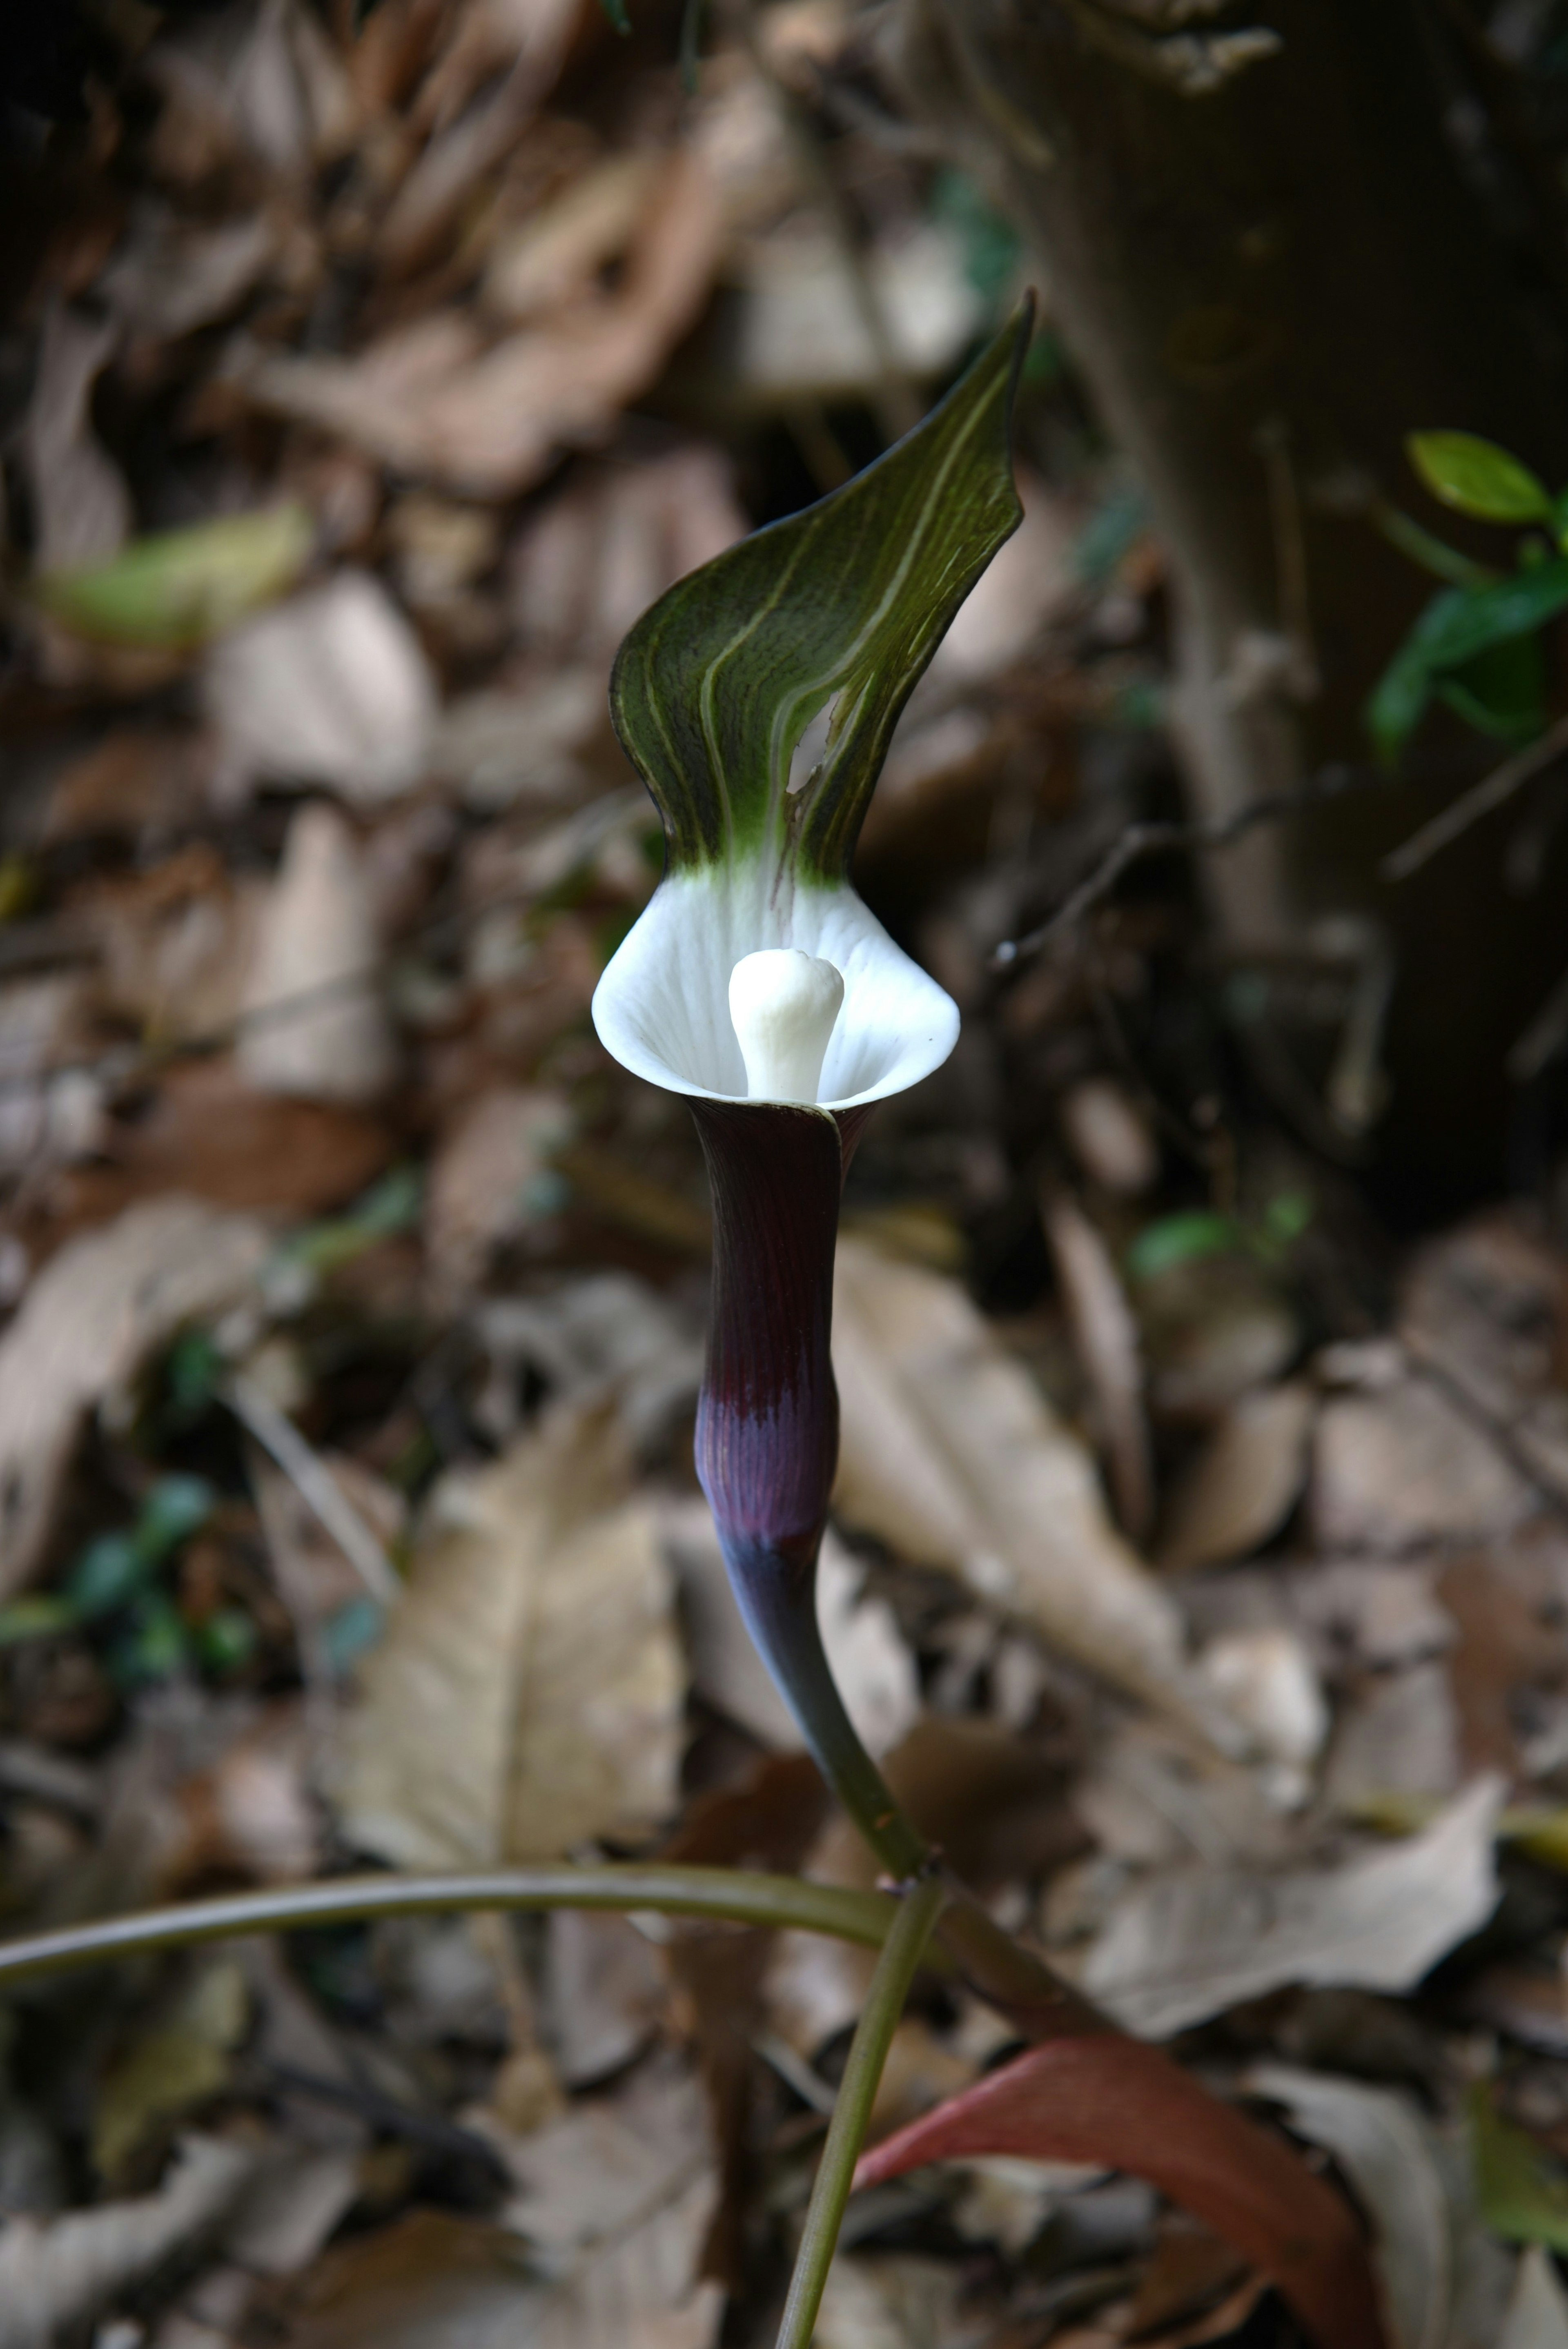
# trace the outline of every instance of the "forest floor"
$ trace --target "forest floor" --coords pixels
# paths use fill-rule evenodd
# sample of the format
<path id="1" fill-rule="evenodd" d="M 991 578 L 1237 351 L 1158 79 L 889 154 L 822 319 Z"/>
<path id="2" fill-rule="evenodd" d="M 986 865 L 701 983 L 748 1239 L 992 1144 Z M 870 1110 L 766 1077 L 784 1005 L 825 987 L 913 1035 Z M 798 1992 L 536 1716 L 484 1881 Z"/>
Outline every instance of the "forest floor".
<path id="1" fill-rule="evenodd" d="M 596 978 L 658 875 L 658 825 L 607 721 L 607 665 L 628 624 L 681 573 L 844 478 L 922 411 L 1028 278 L 1002 222 L 888 109 L 875 20 L 796 0 L 715 41 L 685 95 L 665 8 L 624 40 L 577 0 L 383 0 L 363 18 L 287 0 L 187 12 L 125 2 L 92 63 L 86 114 L 13 158 L 0 377 L 11 534 L 0 740 L 0 1909 L 7 1935 L 173 1899 L 387 1867 L 429 1870 L 647 1853 L 873 1882 L 741 1631 L 691 1464 L 710 1236 L 702 1167 L 686 1110 L 609 1062 L 587 1016 Z M 987 1901 L 1111 2012 L 1330 2164 L 1374 2226 L 1403 2349 L 1474 2349 L 1566 2340 L 1568 2316 L 1538 2247 L 1568 2249 L 1568 1262 L 1543 1209 L 1500 1204 L 1417 1241 L 1389 1239 L 1335 1154 L 1294 1140 L 1236 1049 L 1188 859 L 1143 865 L 1036 952 L 993 960 L 1093 870 L 1132 818 L 1177 806 L 1164 736 L 1162 563 L 1115 457 L 1093 436 L 1047 329 L 1029 367 L 1019 445 L 1026 521 L 966 608 L 900 726 L 857 868 L 865 895 L 961 1004 L 959 1052 L 872 1124 L 848 1186 L 836 1311 L 844 1452 L 820 1597 L 828 1646 L 857 1724 L 917 1819 Z M 0 2008 L 0 2349 L 707 2348 L 769 2340 L 869 1959 L 810 1937 L 562 1912 L 524 1920 L 430 1917 L 223 1943 L 19 1988 Z M 1075 2349 L 1295 2341 L 1281 2302 L 1233 2253 L 1136 2180 L 1091 2168 L 981 2160 L 929 2169 L 855 2200 L 816 2335 L 824 2349 Z M 877 2097 L 874 2137 L 981 2075 L 1010 2043 L 986 2009 L 933 1977 L 918 1984 Z"/>

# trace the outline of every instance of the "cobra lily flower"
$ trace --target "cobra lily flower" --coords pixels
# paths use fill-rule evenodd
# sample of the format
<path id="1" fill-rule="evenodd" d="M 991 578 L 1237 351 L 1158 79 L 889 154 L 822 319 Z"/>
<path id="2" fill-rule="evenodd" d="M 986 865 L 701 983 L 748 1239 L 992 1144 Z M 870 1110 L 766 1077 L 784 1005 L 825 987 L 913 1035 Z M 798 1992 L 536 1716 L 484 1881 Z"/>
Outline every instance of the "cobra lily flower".
<path id="1" fill-rule="evenodd" d="M 890 1821 L 885 1790 L 848 1723 L 820 1650 L 814 1576 L 837 1455 L 837 1405 L 828 1352 L 834 1253 L 842 1175 L 870 1108 L 939 1067 L 958 1039 L 957 1007 L 889 936 L 852 888 L 846 868 L 898 716 L 963 599 L 1021 517 L 1008 445 L 1012 392 L 1029 329 L 1026 313 L 1003 332 L 925 421 L 862 474 L 805 512 L 758 533 L 675 585 L 647 612 L 620 647 L 610 687 L 616 731 L 658 806 L 667 840 L 665 876 L 599 981 L 592 1014 L 606 1048 L 633 1073 L 691 1099 L 716 1207 L 709 1352 L 697 1423 L 697 1462 L 742 1614 L 822 1766 L 855 1816 L 878 1818 L 885 1857 L 914 1861 Z"/>

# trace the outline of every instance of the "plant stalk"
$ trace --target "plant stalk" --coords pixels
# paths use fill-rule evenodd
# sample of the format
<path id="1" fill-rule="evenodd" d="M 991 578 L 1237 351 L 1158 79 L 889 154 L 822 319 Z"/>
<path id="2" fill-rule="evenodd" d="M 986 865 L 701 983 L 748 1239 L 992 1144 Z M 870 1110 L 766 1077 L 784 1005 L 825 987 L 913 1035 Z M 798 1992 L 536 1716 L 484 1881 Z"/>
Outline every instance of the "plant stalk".
<path id="1" fill-rule="evenodd" d="M 818 2167 L 778 2336 L 778 2349 L 809 2349 L 859 2155 L 889 2046 L 915 1973 L 949 1894 L 940 1875 L 930 1871 L 908 1888 L 883 1945 L 854 2038 Z"/>
<path id="2" fill-rule="evenodd" d="M 766 1874 L 712 1867 L 607 1863 L 580 1867 L 565 1864 L 449 1875 L 357 1877 L 182 1903 L 0 1942 L 0 1991 L 16 1982 L 195 1942 L 255 1932 L 310 1930 L 396 1915 L 573 1907 L 619 1911 L 649 1910 L 763 1928 L 794 1928 L 878 1947 L 901 1912 L 888 1897 Z"/>

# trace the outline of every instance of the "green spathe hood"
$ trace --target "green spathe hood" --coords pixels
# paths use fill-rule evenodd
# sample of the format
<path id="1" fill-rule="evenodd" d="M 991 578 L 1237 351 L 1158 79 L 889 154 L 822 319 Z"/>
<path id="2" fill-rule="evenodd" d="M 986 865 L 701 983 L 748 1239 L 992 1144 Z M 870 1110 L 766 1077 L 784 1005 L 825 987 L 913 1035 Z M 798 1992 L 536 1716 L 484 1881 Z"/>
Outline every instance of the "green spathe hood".
<path id="1" fill-rule="evenodd" d="M 862 819 L 898 715 L 966 595 L 1022 517 L 1010 464 L 1011 399 L 1031 322 L 1027 305 L 926 420 L 858 477 L 804 512 L 761 531 L 678 584 L 647 612 L 620 647 L 609 695 L 617 732 L 659 807 L 666 835 L 666 877 L 600 980 L 592 1011 L 602 1042 L 625 1066 L 659 1086 L 699 1097 L 746 1099 L 745 1073 L 728 1011 L 728 978 L 737 960 L 763 947 L 795 947 L 830 961 L 844 974 L 845 999 L 824 1065 L 818 1101 L 830 1109 L 868 1102 L 912 1084 L 948 1057 L 958 1036 L 957 1007 L 889 938 L 845 877 Z M 797 756 L 812 729 L 815 762 Z"/>

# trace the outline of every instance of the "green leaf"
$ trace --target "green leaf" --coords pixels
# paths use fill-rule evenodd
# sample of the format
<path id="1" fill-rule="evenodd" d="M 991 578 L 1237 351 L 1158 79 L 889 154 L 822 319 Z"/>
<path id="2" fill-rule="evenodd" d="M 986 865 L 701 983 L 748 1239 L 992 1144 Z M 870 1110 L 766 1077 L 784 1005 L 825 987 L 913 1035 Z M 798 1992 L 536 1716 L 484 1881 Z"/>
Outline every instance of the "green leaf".
<path id="1" fill-rule="evenodd" d="M 58 1633 L 72 1628 L 77 1619 L 76 1610 L 67 1599 L 52 1594 L 27 1594 L 0 1606 L 0 1648 Z"/>
<path id="2" fill-rule="evenodd" d="M 67 1600 L 76 1616 L 89 1619 L 109 1612 L 126 1603 L 146 1582 L 156 1560 L 145 1554 L 131 1537 L 124 1534 L 106 1534 L 88 1544 L 77 1561 L 67 1584 Z"/>
<path id="3" fill-rule="evenodd" d="M 1023 515 L 1012 477 L 1009 418 L 1032 316 L 1027 304 L 943 401 L 914 430 L 854 480 L 803 512 L 762 530 L 676 585 L 644 615 L 619 649 L 609 698 L 617 733 L 660 811 L 672 872 L 738 858 L 793 865 L 800 881 L 831 884 L 843 876 L 897 719 L 965 596 Z M 792 778 L 792 761 L 809 727 L 826 711 L 830 718 L 817 761 L 804 778 Z"/>
<path id="4" fill-rule="evenodd" d="M 1420 615 L 1385 672 L 1367 707 L 1367 723 L 1380 755 L 1392 759 L 1411 733 L 1428 703 L 1437 678 L 1514 638 L 1530 635 L 1568 607 L 1568 559 L 1554 558 L 1482 588 L 1452 588 L 1436 596 Z"/>
<path id="5" fill-rule="evenodd" d="M 615 30 L 623 36 L 631 35 L 632 27 L 624 0 L 602 0 L 603 10 Z"/>
<path id="6" fill-rule="evenodd" d="M 1409 435 L 1406 446 L 1413 466 L 1434 496 L 1448 506 L 1474 518 L 1506 523 L 1549 520 L 1553 512 L 1552 498 L 1533 472 L 1511 454 L 1487 440 L 1462 431 L 1429 431 Z"/>
<path id="7" fill-rule="evenodd" d="M 217 1502 L 217 1492 L 206 1479 L 193 1475 L 171 1474 L 161 1476 L 150 1491 L 142 1506 L 136 1527 L 135 1543 L 140 1555 L 153 1563 L 160 1562 L 206 1522 Z"/>
<path id="8" fill-rule="evenodd" d="M 1487 2226 L 1507 2240 L 1541 2243 L 1568 2253 L 1568 2178 L 1559 2165 L 1549 2163 L 1531 2137 L 1499 2116 L 1485 2085 L 1478 2084 L 1470 2096 L 1471 2148 L 1479 2205 Z"/>
<path id="9" fill-rule="evenodd" d="M 137 540 L 103 564 L 43 574 L 35 584 L 36 599 L 52 618 L 77 635 L 99 641 L 145 648 L 183 651 L 196 648 L 287 591 L 303 569 L 315 543 L 313 517 L 301 504 L 288 504 L 251 514 L 234 516 Z"/>
<path id="10" fill-rule="evenodd" d="M 1241 1243 L 1242 1235 L 1233 1219 L 1216 1211 L 1192 1210 L 1168 1215 L 1143 1227 L 1127 1252 L 1127 1268 L 1133 1280 L 1148 1281 L 1179 1266 L 1233 1250 Z"/>

